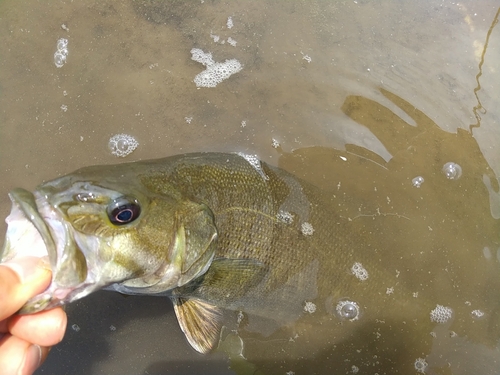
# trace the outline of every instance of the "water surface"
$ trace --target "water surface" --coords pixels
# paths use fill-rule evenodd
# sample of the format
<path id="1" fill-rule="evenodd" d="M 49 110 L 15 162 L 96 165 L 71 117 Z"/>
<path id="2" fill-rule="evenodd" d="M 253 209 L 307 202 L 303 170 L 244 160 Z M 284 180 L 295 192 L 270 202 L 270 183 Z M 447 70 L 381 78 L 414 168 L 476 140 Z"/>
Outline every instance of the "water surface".
<path id="1" fill-rule="evenodd" d="M 131 161 L 196 151 L 236 151 L 250 153 L 290 171 L 322 188 L 341 216 L 352 221 L 361 234 L 359 240 L 397 281 L 379 298 L 389 298 L 391 289 L 403 285 L 416 294 L 415 305 L 424 294 L 433 304 L 452 307 L 455 319 L 426 333 L 406 320 L 362 326 L 356 330 L 309 313 L 289 331 L 288 327 L 268 336 L 241 328 L 237 336 L 229 334 L 225 342 L 233 351 L 203 357 L 193 352 L 181 334 L 168 299 L 129 297 L 102 291 L 68 307 L 69 321 L 66 338 L 53 352 L 38 374 L 118 374 L 265 373 L 269 374 L 362 373 L 496 374 L 500 373 L 500 239 L 499 154 L 500 136 L 498 94 L 500 88 L 498 5 L 495 1 L 444 2 L 440 1 L 298 1 L 294 2 L 242 1 L 106 1 L 57 2 L 3 0 L 0 4 L 0 169 L 0 216 L 7 216 L 10 206 L 6 193 L 16 185 L 32 190 L 37 184 L 86 165 L 122 162 L 107 149 L 109 137 L 123 132 L 136 138 L 140 146 L 124 160 Z M 214 88 L 197 88 L 193 80 L 205 67 L 191 58 L 192 47 L 211 53 L 216 62 L 237 58 L 244 68 Z M 53 58 L 59 38 L 68 39 L 68 57 L 63 67 L 57 69 Z M 447 179 L 441 168 L 450 161 L 462 168 L 460 179 Z M 243 353 L 248 363 L 237 356 L 240 337 L 245 344 Z M 476 309 L 486 314 L 479 320 L 472 314 Z M 420 176 L 424 180 L 418 188 L 411 182 Z M 420 358 L 427 364 L 425 370 L 414 363 Z M 396 345 L 402 347 L 397 355 L 389 350 Z"/>

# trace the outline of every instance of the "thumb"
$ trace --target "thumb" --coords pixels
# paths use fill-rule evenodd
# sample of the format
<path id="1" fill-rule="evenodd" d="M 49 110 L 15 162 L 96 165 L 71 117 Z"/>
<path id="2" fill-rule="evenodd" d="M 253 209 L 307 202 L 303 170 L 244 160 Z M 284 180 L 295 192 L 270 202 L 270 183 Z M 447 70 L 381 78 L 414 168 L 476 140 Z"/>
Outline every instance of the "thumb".
<path id="1" fill-rule="evenodd" d="M 43 291 L 50 285 L 51 279 L 51 271 L 46 258 L 31 257 L 25 256 L 12 259 L 5 263 L 0 264 L 0 320 L 12 315 L 22 307 L 28 299 Z"/>

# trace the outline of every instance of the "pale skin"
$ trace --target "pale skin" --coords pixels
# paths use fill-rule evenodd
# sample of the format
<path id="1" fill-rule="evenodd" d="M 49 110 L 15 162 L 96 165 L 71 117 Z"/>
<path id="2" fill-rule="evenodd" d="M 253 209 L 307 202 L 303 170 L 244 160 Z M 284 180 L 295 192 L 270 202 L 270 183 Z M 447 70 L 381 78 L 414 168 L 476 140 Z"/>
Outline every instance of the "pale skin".
<path id="1" fill-rule="evenodd" d="M 5 263 L 0 265 L 0 367 L 2 375 L 31 375 L 45 360 L 51 347 L 61 341 L 65 333 L 67 318 L 63 309 L 57 308 L 30 315 L 17 315 L 16 313 L 28 299 L 46 289 L 50 283 L 52 273 L 46 263 L 37 258 L 25 257 L 14 262 Z"/>

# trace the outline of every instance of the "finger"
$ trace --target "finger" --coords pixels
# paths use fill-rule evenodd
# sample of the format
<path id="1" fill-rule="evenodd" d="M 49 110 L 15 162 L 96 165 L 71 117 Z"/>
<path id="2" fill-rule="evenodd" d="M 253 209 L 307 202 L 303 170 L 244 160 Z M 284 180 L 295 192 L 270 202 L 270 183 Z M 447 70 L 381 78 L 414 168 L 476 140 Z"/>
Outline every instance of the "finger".
<path id="1" fill-rule="evenodd" d="M 43 346 L 51 346 L 60 342 L 64 335 L 67 323 L 67 316 L 61 307 L 29 315 L 16 315 L 9 319 L 8 329 L 12 335 L 14 335 L 29 342 Z"/>
<path id="2" fill-rule="evenodd" d="M 41 292 L 49 286 L 51 279 L 51 273 L 45 261 L 40 258 L 30 257 L 23 257 L 0 265 L 0 321 L 13 314 L 21 308 L 28 299 Z"/>
<path id="3" fill-rule="evenodd" d="M 31 375 L 40 365 L 44 361 L 48 354 L 49 348 L 31 344 L 19 338 L 7 334 L 0 342 L 0 367 L 2 375 Z"/>

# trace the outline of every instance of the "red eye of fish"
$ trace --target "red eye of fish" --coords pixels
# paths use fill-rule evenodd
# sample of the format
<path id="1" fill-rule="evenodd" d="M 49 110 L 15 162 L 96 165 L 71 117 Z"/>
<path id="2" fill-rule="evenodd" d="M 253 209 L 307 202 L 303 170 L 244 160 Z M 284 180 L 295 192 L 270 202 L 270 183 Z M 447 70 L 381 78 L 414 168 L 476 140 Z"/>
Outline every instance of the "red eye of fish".
<path id="1" fill-rule="evenodd" d="M 140 206 L 136 200 L 131 200 L 127 198 L 122 197 L 115 200 L 108 208 L 108 217 L 112 224 L 117 225 L 123 225 L 132 222 L 139 217 L 141 211 Z"/>

